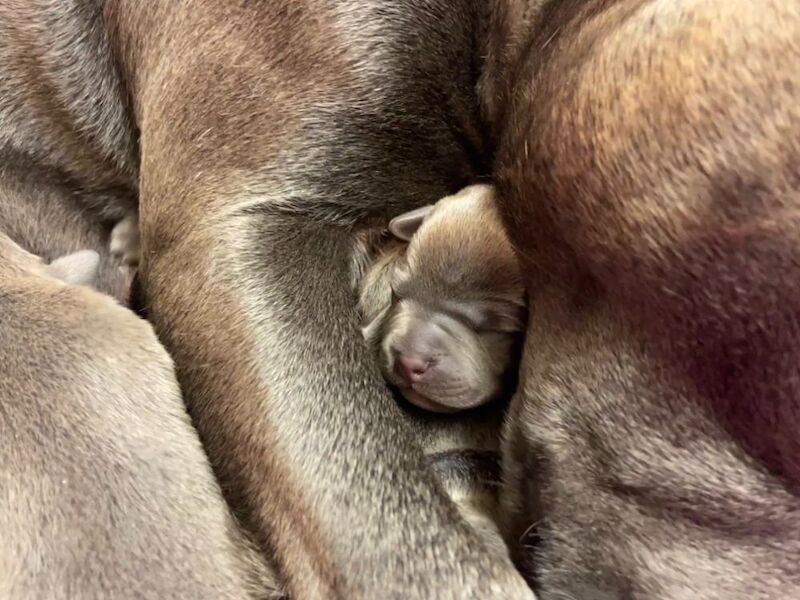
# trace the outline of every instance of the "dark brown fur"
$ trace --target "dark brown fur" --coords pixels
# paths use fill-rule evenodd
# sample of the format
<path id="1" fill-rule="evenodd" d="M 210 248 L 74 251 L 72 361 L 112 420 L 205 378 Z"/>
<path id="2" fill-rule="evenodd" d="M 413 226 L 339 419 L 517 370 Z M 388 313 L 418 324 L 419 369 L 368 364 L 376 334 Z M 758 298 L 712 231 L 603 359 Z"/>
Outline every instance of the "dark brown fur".
<path id="1" fill-rule="evenodd" d="M 505 50 L 512 71 L 484 83 L 513 99 L 501 112 L 487 101 L 487 111 L 498 119 L 497 177 L 504 196 L 507 222 L 527 271 L 531 321 L 520 386 L 507 433 L 507 507 L 522 563 L 536 574 L 542 598 L 788 598 L 800 595 L 798 484 L 800 480 L 800 394 L 797 359 L 800 354 L 800 246 L 795 214 L 800 206 L 800 71 L 800 5 L 794 2 L 626 1 L 578 1 L 515 3 L 532 16 L 520 43 Z"/>

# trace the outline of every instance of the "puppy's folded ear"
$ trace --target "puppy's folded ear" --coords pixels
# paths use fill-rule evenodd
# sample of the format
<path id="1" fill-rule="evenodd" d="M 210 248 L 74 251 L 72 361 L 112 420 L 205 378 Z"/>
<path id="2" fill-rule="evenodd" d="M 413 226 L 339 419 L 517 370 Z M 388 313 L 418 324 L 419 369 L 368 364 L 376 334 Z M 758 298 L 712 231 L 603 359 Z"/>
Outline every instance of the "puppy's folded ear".
<path id="1" fill-rule="evenodd" d="M 396 237 L 406 242 L 410 241 L 414 234 L 416 232 L 432 210 L 433 205 L 428 205 L 403 214 L 391 220 L 389 224 L 389 231 Z"/>

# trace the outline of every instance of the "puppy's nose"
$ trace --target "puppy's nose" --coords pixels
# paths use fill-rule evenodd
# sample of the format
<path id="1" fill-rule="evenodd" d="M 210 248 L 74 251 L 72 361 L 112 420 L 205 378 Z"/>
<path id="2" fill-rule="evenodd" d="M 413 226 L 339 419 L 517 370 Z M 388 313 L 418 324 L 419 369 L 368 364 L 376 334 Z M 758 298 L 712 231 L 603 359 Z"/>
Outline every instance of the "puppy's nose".
<path id="1" fill-rule="evenodd" d="M 428 369 L 430 362 L 418 356 L 410 355 L 400 355 L 396 357 L 395 370 L 399 376 L 407 382 L 412 383 L 420 381 Z"/>

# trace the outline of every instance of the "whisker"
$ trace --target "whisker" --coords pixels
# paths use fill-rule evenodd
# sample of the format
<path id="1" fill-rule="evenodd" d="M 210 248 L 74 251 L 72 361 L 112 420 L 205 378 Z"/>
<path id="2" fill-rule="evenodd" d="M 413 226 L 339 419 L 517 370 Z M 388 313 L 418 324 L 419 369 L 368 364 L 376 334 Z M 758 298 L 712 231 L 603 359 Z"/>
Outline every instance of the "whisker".
<path id="1" fill-rule="evenodd" d="M 523 532 L 520 536 L 518 543 L 522 545 L 525 538 L 527 538 L 530 533 L 543 522 L 539 519 L 531 523 Z"/>

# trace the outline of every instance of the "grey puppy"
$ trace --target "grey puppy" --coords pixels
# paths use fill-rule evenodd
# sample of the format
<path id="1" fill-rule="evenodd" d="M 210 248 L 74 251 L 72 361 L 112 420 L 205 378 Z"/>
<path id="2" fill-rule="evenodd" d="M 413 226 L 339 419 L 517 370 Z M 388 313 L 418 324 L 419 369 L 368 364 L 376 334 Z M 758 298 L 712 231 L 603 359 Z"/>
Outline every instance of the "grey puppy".
<path id="1" fill-rule="evenodd" d="M 526 311 L 524 286 L 515 254 L 501 223 L 493 186 L 481 184 L 467 187 L 455 195 L 440 199 L 435 206 L 422 208 L 393 219 L 389 226 L 390 231 L 408 244 L 390 244 L 366 273 L 360 292 L 360 307 L 365 320 L 363 332 L 368 341 L 378 346 L 382 370 L 387 380 L 399 388 L 405 397 L 418 406 L 433 411 L 456 411 L 481 405 L 503 395 L 509 396 L 518 359 L 517 347 L 525 326 Z"/>
<path id="2" fill-rule="evenodd" d="M 113 288 L 115 292 L 115 297 L 125 305 L 130 295 L 130 288 L 139 259 L 138 250 L 138 231 L 134 218 L 126 217 L 112 229 L 109 253 L 112 257 L 119 258 L 121 263 L 114 278 Z M 96 250 L 82 249 L 56 258 L 44 268 L 44 273 L 65 283 L 93 288 L 100 291 L 106 286 L 101 273 L 101 256 Z"/>
<path id="3" fill-rule="evenodd" d="M 114 297 L 123 304 L 128 304 L 133 272 L 123 260 L 122 253 L 135 253 L 135 238 L 131 240 L 125 235 L 134 217 L 101 219 L 99 223 L 78 203 L 64 194 L 63 183 L 57 173 L 37 174 L 29 169 L 22 158 L 8 156 L 0 164 L 0 231 L 26 251 L 49 263 L 58 260 L 54 275 L 68 282 L 88 285 Z"/>

